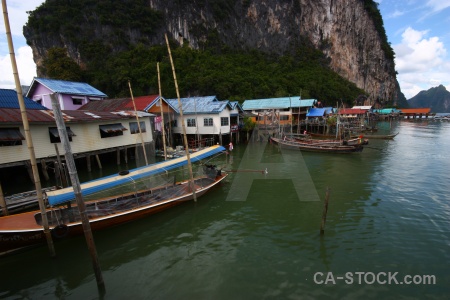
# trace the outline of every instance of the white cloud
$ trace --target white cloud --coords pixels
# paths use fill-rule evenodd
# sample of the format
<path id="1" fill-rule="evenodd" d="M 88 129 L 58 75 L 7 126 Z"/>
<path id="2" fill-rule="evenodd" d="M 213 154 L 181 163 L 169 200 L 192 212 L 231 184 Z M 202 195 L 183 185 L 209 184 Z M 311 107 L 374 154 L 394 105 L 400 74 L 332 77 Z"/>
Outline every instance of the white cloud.
<path id="1" fill-rule="evenodd" d="M 43 0 L 29 0 L 25 1 L 17 0 L 6 0 L 10 28 L 11 32 L 19 75 L 21 84 L 24 85 L 29 85 L 36 74 L 36 67 L 32 55 L 32 51 L 30 47 L 26 45 L 25 39 L 23 36 L 23 27 L 26 23 L 28 19 L 28 14 L 25 12 L 34 10 L 45 1 Z M 15 85 L 6 36 L 6 29 L 4 25 L 4 14 L 1 16 L 2 24 L 0 28 L 0 87 L 5 88 L 15 88 Z"/>
<path id="2" fill-rule="evenodd" d="M 441 11 L 449 7 L 450 7 L 450 0 L 428 0 L 426 4 L 426 6 L 431 8 L 434 14 Z"/>
<path id="3" fill-rule="evenodd" d="M 28 14 L 25 12 L 34 10 L 45 1 L 41 0 L 29 0 L 25 1 L 17 0 L 9 0 L 6 1 L 8 13 L 8 17 L 12 35 L 19 36 L 23 36 L 23 27 L 26 23 L 28 19 Z M 4 26 L 0 26 L 0 34 L 4 34 L 6 31 Z M 3 13 L 2 18 L 3 20 Z"/>
<path id="4" fill-rule="evenodd" d="M 21 85 L 30 85 L 33 79 L 36 75 L 36 68 L 33 60 L 32 51 L 30 47 L 26 46 L 24 47 L 20 47 L 16 53 L 15 52 L 15 57 L 19 75 Z M 15 88 L 15 85 L 13 72 L 10 58 L 10 54 L 0 57 L 0 70 L 3 70 L 0 74 L 0 87 L 5 88 Z"/>
<path id="5" fill-rule="evenodd" d="M 419 92 L 441 84 L 448 83 L 448 62 L 445 61 L 447 52 L 444 45 L 438 37 L 427 37 L 428 30 L 418 31 L 409 27 L 403 32 L 401 43 L 393 46 L 396 56 L 395 61 L 396 65 L 396 69 L 399 73 L 398 78 L 402 91 L 408 99 L 414 96 Z"/>

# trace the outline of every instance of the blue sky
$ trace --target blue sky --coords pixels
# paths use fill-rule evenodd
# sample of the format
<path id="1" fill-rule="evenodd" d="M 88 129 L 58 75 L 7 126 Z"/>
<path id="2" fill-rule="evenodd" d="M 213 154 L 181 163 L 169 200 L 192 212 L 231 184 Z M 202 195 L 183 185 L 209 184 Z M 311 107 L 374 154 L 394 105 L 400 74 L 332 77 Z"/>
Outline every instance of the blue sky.
<path id="1" fill-rule="evenodd" d="M 395 60 L 399 83 L 402 91 L 408 100 L 419 92 L 443 84 L 450 92 L 450 0 L 378 0 L 379 8 L 383 17 L 384 25 L 388 39 L 396 54 Z M 36 74 L 36 68 L 33 61 L 31 48 L 26 45 L 25 39 L 22 34 L 22 28 L 28 17 L 25 11 L 31 11 L 45 1 L 41 0 L 7 0 L 8 12 L 17 64 L 19 69 L 20 80 L 22 85 L 29 85 Z M 0 27 L 0 88 L 15 88 L 2 13 L 2 23 Z"/>

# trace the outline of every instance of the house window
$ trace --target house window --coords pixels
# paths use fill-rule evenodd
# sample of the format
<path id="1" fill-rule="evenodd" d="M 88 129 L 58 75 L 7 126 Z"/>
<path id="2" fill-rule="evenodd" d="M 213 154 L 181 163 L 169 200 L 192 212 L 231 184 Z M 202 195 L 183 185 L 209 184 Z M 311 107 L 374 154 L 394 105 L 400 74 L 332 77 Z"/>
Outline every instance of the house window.
<path id="1" fill-rule="evenodd" d="M 228 126 L 229 124 L 229 118 L 227 117 L 221 117 L 221 126 Z"/>
<path id="2" fill-rule="evenodd" d="M 190 127 L 196 127 L 196 120 L 194 119 L 187 119 L 187 126 Z"/>
<path id="3" fill-rule="evenodd" d="M 172 123 L 172 127 L 178 127 L 177 122 L 177 120 L 173 120 Z"/>
<path id="4" fill-rule="evenodd" d="M 205 127 L 209 127 L 213 126 L 213 119 L 211 118 L 204 118 L 204 125 Z"/>
<path id="5" fill-rule="evenodd" d="M 280 115 L 280 120 L 289 120 L 289 115 Z"/>
<path id="6" fill-rule="evenodd" d="M 49 131 L 50 141 L 52 143 L 60 143 L 61 141 L 57 127 L 49 127 Z M 66 129 L 69 141 L 72 142 L 72 137 L 77 135 L 75 135 L 71 130 L 70 127 L 66 127 Z"/>
<path id="7" fill-rule="evenodd" d="M 99 125 L 99 127 L 101 138 L 106 138 L 123 135 L 123 131 L 128 130 L 120 123 L 114 123 L 116 124 Z"/>
<path id="8" fill-rule="evenodd" d="M 80 98 L 72 98 L 73 104 L 74 105 L 82 105 L 82 100 L 84 99 Z"/>
<path id="9" fill-rule="evenodd" d="M 139 133 L 139 129 L 138 124 L 137 122 L 130 122 L 129 125 L 131 134 L 135 134 Z M 144 121 L 140 121 L 139 124 L 140 128 L 142 133 L 146 132 L 146 128 L 145 123 Z"/>
<path id="10" fill-rule="evenodd" d="M 18 128 L 0 128 L 0 146 L 13 146 L 22 145 L 22 141 L 25 140 L 25 139 Z"/>

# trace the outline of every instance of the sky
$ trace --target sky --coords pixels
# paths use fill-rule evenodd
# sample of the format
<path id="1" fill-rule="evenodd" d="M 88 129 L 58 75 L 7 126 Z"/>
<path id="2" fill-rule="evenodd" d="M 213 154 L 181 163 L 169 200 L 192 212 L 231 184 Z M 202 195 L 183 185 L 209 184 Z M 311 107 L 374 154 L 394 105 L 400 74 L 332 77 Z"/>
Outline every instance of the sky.
<path id="1" fill-rule="evenodd" d="M 420 92 L 442 84 L 450 92 L 450 0 L 378 0 L 379 6 L 388 40 L 394 50 L 397 75 L 401 90 L 408 100 Z M 27 11 L 32 11 L 41 4 L 44 0 L 6 0 L 11 31 L 21 85 L 30 85 L 36 74 L 36 67 L 33 60 L 31 48 L 27 44 L 21 30 L 28 20 Z M 8 47 L 3 14 L 0 29 L 0 88 L 15 88 L 14 80 Z"/>

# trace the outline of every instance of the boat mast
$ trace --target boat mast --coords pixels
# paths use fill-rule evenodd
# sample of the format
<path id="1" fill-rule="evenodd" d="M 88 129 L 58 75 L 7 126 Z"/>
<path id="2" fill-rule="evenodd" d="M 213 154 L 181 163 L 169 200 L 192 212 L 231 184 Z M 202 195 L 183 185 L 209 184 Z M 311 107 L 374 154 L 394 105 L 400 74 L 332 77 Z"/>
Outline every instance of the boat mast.
<path id="1" fill-rule="evenodd" d="M 158 83 L 159 91 L 159 96 L 161 116 L 162 126 L 163 145 L 164 153 L 164 159 L 167 160 L 167 151 L 166 147 L 165 130 L 164 114 L 162 98 L 161 86 L 160 79 L 160 75 L 159 62 L 157 62 Z"/>
<path id="2" fill-rule="evenodd" d="M 148 165 L 148 161 L 145 148 L 145 144 L 143 138 L 138 115 L 134 99 L 130 82 L 128 79 L 128 84 L 130 92 L 133 105 L 135 113 L 135 115 L 138 127 L 139 133 L 140 138 L 144 156 L 145 160 L 145 164 Z"/>
<path id="3" fill-rule="evenodd" d="M 33 143 L 30 131 L 28 119 L 18 72 L 11 33 L 7 9 L 6 0 L 2 0 L 3 11 L 5 27 L 9 49 L 11 62 L 19 104 L 25 135 L 26 141 L 30 156 L 30 161 L 35 184 L 36 192 L 42 218 L 44 232 L 51 257 L 57 256 L 56 255 L 53 242 L 49 228 L 47 216 L 43 197 L 42 188 L 38 171 Z"/>
<path id="4" fill-rule="evenodd" d="M 178 101 L 180 115 L 180 119 L 181 121 L 184 140 L 185 149 L 188 165 L 188 170 L 189 168 L 191 190 L 193 194 L 193 197 L 195 202 L 197 201 L 194 182 L 192 167 L 190 157 L 187 138 L 182 107 L 182 103 L 181 103 L 179 91 L 177 82 L 175 69 L 172 57 L 169 43 L 168 39 L 167 34 L 165 34 L 165 38 L 167 46 L 173 74 L 177 97 Z"/>

